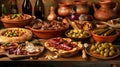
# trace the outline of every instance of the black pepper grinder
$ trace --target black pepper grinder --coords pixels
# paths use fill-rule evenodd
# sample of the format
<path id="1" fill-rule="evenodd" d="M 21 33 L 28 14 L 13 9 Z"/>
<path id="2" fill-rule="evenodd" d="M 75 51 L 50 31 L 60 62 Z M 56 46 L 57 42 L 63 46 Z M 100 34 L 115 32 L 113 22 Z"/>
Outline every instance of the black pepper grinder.
<path id="1" fill-rule="evenodd" d="M 36 0 L 35 6 L 34 9 L 34 15 L 35 15 L 37 19 L 41 19 L 44 20 L 44 5 L 42 0 Z"/>
<path id="2" fill-rule="evenodd" d="M 23 4 L 22 5 L 22 11 L 25 15 L 26 14 L 32 15 L 32 6 L 30 2 L 30 0 L 24 0 Z"/>

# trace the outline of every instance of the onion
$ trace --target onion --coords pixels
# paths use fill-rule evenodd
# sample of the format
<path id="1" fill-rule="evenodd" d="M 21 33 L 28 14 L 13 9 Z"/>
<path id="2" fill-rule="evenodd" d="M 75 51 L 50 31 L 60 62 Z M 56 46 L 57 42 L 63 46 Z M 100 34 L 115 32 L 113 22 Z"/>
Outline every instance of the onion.
<path id="1" fill-rule="evenodd" d="M 74 21 L 72 20 L 78 20 L 79 18 L 79 14 L 75 13 L 74 13 L 70 16 L 70 20 Z"/>

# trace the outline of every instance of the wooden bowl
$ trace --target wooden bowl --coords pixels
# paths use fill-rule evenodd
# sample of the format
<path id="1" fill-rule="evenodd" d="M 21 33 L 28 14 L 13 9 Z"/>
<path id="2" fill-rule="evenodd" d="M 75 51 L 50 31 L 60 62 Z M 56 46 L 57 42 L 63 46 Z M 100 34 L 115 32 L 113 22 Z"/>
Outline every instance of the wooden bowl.
<path id="1" fill-rule="evenodd" d="M 5 19 L 3 18 L 5 17 L 1 18 L 2 24 L 3 22 L 4 27 L 8 28 L 15 27 L 23 27 L 30 23 L 32 21 L 33 17 L 27 14 L 23 14 L 30 17 L 29 18 L 21 20 L 13 20 L 9 19 Z M 14 14 L 9 14 L 12 15 Z M 9 16 L 8 14 L 7 16 Z"/>
<path id="2" fill-rule="evenodd" d="M 116 34 L 108 36 L 104 36 L 98 35 L 93 32 L 92 31 L 93 38 L 95 41 L 104 42 L 111 42 L 115 41 L 117 37 L 119 34 L 117 31 Z"/>
<path id="3" fill-rule="evenodd" d="M 63 28 L 59 30 L 43 30 L 39 29 L 41 30 L 37 29 L 34 29 L 29 26 L 26 26 L 24 27 L 30 29 L 33 33 L 34 34 L 39 38 L 49 38 L 56 37 L 60 37 L 64 36 L 65 31 L 69 28 L 69 24 L 66 19 L 64 22 L 66 24 L 66 28 Z"/>

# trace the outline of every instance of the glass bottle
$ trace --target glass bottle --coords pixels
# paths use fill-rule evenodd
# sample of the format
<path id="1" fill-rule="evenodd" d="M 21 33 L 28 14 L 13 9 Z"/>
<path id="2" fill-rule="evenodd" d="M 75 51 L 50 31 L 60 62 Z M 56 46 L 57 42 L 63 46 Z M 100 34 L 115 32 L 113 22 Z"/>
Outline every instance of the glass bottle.
<path id="1" fill-rule="evenodd" d="M 11 9 L 11 13 L 13 14 L 18 13 L 17 1 L 16 0 L 12 0 Z"/>
<path id="2" fill-rule="evenodd" d="M 35 6 L 34 9 L 34 14 L 36 17 L 36 18 L 44 20 L 44 5 L 42 1 L 43 0 L 36 0 Z"/>
<path id="3" fill-rule="evenodd" d="M 2 4 L 2 16 L 6 15 L 7 13 L 7 9 L 5 5 L 6 4 Z"/>
<path id="4" fill-rule="evenodd" d="M 26 14 L 32 15 L 32 6 L 30 2 L 30 0 L 24 0 L 22 6 L 22 11 L 25 15 Z"/>
<path id="5" fill-rule="evenodd" d="M 0 16 L 2 16 L 2 5 L 1 7 L 2 1 L 0 0 Z"/>

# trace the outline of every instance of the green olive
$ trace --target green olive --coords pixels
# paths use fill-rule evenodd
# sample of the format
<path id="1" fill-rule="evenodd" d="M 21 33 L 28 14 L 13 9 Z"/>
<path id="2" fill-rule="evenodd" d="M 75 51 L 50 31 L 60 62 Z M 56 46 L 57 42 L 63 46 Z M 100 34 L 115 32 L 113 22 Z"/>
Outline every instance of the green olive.
<path id="1" fill-rule="evenodd" d="M 100 54 L 103 55 L 104 55 L 104 51 L 101 51 Z"/>
<path id="2" fill-rule="evenodd" d="M 97 42 L 96 41 L 95 46 L 97 46 L 101 43 L 99 42 Z"/>
<path id="3" fill-rule="evenodd" d="M 109 51 L 114 54 L 115 54 L 115 51 L 113 50 Z"/>
<path id="4" fill-rule="evenodd" d="M 102 46 L 100 45 L 99 43 L 98 48 Z"/>
<path id="5" fill-rule="evenodd" d="M 112 43 L 108 43 L 110 47 L 111 45 L 112 47 Z"/>
<path id="6" fill-rule="evenodd" d="M 78 33 L 78 30 L 73 30 L 74 33 Z"/>
<path id="7" fill-rule="evenodd" d="M 13 35 L 14 36 L 18 36 L 15 32 Z"/>
<path id="8" fill-rule="evenodd" d="M 99 51 L 100 49 L 101 51 L 105 49 L 103 47 L 99 47 Z"/>
<path id="9" fill-rule="evenodd" d="M 113 56 L 115 54 L 113 52 L 109 52 L 109 56 Z"/>
<path id="10" fill-rule="evenodd" d="M 108 57 L 108 53 L 104 53 L 104 55 L 102 56 Z"/>
<path id="11" fill-rule="evenodd" d="M 92 49 L 92 51 L 96 49 L 96 48 L 93 44 L 90 49 L 91 51 Z"/>
<path id="12" fill-rule="evenodd" d="M 106 45 L 102 45 L 103 48 L 106 48 Z"/>
<path id="13" fill-rule="evenodd" d="M 109 52 L 109 49 L 106 49 L 103 51 L 108 52 Z"/>
<path id="14" fill-rule="evenodd" d="M 108 49 L 113 50 L 114 50 L 114 47 L 112 46 Z"/>
<path id="15" fill-rule="evenodd" d="M 97 52 L 98 51 L 94 50 L 93 53 L 97 54 Z"/>
<path id="16" fill-rule="evenodd" d="M 100 50 L 98 49 L 95 50 L 97 51 L 95 52 L 100 53 Z"/>

